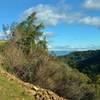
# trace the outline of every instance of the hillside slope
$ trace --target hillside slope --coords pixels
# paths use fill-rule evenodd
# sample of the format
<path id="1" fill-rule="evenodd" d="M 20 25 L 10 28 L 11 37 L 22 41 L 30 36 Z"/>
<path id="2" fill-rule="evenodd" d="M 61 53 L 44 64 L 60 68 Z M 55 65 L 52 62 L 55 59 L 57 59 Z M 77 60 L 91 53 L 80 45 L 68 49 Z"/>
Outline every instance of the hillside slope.
<path id="1" fill-rule="evenodd" d="M 54 93 L 48 90 L 40 88 L 41 87 L 37 87 L 31 84 L 27 83 L 24 82 L 20 80 L 14 76 L 2 70 L 0 70 L 0 98 L 2 98 L 2 100 L 63 100 L 65 99 L 61 98 Z"/>
<path id="2" fill-rule="evenodd" d="M 96 77 L 96 76 L 100 75 L 100 66 L 99 68 L 100 64 L 100 50 L 89 50 L 91 51 L 86 51 L 74 52 L 68 55 L 61 57 L 59 57 L 64 59 L 64 63 L 65 61 L 68 65 L 77 69 L 81 72 L 88 75 L 88 76 L 94 80 Z"/>

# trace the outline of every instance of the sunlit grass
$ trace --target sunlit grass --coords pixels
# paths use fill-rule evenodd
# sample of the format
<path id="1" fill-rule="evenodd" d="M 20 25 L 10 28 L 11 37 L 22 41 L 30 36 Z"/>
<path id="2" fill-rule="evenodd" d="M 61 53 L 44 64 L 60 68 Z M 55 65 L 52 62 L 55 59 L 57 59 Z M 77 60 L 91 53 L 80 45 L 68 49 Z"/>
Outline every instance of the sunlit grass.
<path id="1" fill-rule="evenodd" d="M 16 82 L 8 80 L 7 78 L 0 76 L 0 100 L 34 100 L 34 98 L 25 92 L 25 90 L 16 83 Z"/>
<path id="2" fill-rule="evenodd" d="M 7 41 L 8 40 L 0 40 L 0 46 L 4 45 Z"/>

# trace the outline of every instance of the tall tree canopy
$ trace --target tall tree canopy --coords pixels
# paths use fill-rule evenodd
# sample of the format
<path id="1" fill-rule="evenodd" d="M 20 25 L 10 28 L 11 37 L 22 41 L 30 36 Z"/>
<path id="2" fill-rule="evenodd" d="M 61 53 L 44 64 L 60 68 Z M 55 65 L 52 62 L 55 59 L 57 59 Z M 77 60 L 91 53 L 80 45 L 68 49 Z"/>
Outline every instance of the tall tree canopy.
<path id="1" fill-rule="evenodd" d="M 31 14 L 31 15 L 27 17 L 27 19 L 21 22 L 16 24 L 17 23 L 12 24 L 10 28 L 9 27 L 10 31 L 11 35 L 10 33 L 11 38 L 10 38 L 12 41 L 17 43 L 18 47 L 22 49 L 25 54 L 27 54 L 33 50 L 36 49 L 40 49 L 41 47 L 41 50 L 47 50 L 47 48 L 46 44 L 47 44 L 45 36 L 44 37 L 43 32 L 40 31 L 44 28 L 43 24 L 37 24 L 36 21 L 36 14 L 35 12 Z M 7 27 L 3 27 L 4 31 L 7 30 L 8 26 Z"/>

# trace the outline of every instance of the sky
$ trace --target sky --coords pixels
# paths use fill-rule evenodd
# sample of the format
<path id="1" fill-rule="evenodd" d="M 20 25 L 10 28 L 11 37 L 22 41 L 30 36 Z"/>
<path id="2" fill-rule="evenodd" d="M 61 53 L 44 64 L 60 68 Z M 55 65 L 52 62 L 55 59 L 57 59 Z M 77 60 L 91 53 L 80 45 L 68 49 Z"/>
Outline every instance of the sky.
<path id="1" fill-rule="evenodd" d="M 43 22 L 45 26 L 45 27 L 43 30 L 47 37 L 48 45 L 49 50 L 89 50 L 100 49 L 100 6 L 100 0 L 1 0 L 0 3 L 0 33 L 1 31 L 0 37 L 1 39 L 4 35 L 2 33 L 2 25 L 5 24 L 9 24 L 9 25 L 13 22 L 18 22 L 23 20 L 29 16 L 32 12 L 37 12 L 36 16 L 38 21 L 39 22 Z"/>

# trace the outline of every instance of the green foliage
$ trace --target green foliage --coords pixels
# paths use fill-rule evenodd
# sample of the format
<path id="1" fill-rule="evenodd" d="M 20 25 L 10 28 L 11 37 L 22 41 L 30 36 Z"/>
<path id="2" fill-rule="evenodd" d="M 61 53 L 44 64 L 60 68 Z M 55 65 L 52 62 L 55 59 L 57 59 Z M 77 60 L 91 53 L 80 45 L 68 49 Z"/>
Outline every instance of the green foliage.
<path id="1" fill-rule="evenodd" d="M 5 34 L 6 33 L 8 27 L 9 30 L 10 28 L 10 38 L 4 48 L 3 53 L 5 57 L 4 64 L 5 62 L 4 68 L 8 71 L 12 72 L 12 73 L 14 72 L 22 79 L 26 81 L 32 82 L 33 78 L 34 78 L 34 74 L 33 73 L 35 69 L 36 63 L 35 65 L 34 59 L 35 58 L 34 56 L 36 55 L 37 59 L 40 59 L 42 54 L 43 55 L 45 56 L 47 53 L 47 46 L 46 46 L 47 44 L 45 36 L 44 36 L 42 31 L 41 33 L 41 29 L 43 28 L 43 26 L 42 24 L 36 25 L 35 20 L 36 22 L 36 16 L 35 18 L 36 13 L 32 13 L 28 18 L 20 23 L 13 23 L 10 27 L 3 26 Z"/>
<path id="2" fill-rule="evenodd" d="M 54 61 L 50 61 L 44 65 L 43 64 L 41 68 L 40 66 L 36 72 L 36 81 L 35 79 L 34 84 L 38 84 L 40 86 L 44 88 L 49 89 L 53 91 L 61 96 L 62 96 L 69 99 L 70 100 L 94 100 L 95 95 L 95 91 L 94 87 L 90 84 L 91 82 L 91 81 L 88 77 L 81 73 L 76 70 L 72 69 L 68 66 L 65 65 L 65 64 L 58 62 Z M 85 99 L 86 98 L 88 99 Z"/>
<path id="3" fill-rule="evenodd" d="M 91 79 L 87 76 L 75 69 L 70 68 L 70 67 L 59 60 L 57 60 L 55 56 L 54 58 L 49 56 L 48 57 L 47 48 L 46 44 L 47 46 L 46 38 L 41 31 L 42 27 L 43 28 L 42 24 L 36 25 L 36 22 L 35 13 L 34 13 L 27 18 L 27 19 L 22 22 L 17 24 L 13 24 L 10 28 L 10 32 L 11 32 L 10 36 L 11 36 L 4 48 L 3 52 L 4 58 L 5 56 L 4 63 L 5 63 L 4 66 L 8 71 L 13 73 L 15 74 L 21 79 L 27 82 L 38 85 L 44 88 L 49 89 L 64 97 L 69 99 L 70 100 L 95 100 L 95 86 L 91 83 Z M 72 57 L 73 58 L 69 61 L 72 63 L 73 66 L 73 62 L 70 61 L 74 58 Z M 81 56 L 80 58 L 78 57 L 77 59 L 81 59 Z"/>
<path id="4" fill-rule="evenodd" d="M 47 48 L 46 44 L 47 44 L 45 36 L 43 36 L 43 32 L 41 32 L 42 28 L 43 28 L 43 24 L 36 25 L 35 23 L 36 19 L 35 14 L 36 16 L 36 13 L 32 13 L 28 18 L 20 23 L 16 24 L 16 23 L 11 25 L 10 30 L 10 34 L 11 38 L 10 36 L 11 41 L 16 43 L 18 47 L 19 48 L 23 50 L 21 51 L 25 52 L 23 53 L 27 55 L 28 54 L 31 52 L 33 52 L 34 49 L 37 49 L 41 47 L 41 49 L 45 50 L 43 51 L 47 50 Z M 6 32 L 4 29 L 5 33 L 6 33 Z"/>
<path id="5" fill-rule="evenodd" d="M 65 62 L 71 66 L 72 67 L 77 69 L 81 72 L 88 75 L 95 83 L 96 79 L 95 81 L 97 75 L 100 75 L 100 50 L 96 50 L 94 51 L 90 51 L 78 52 L 74 52 L 68 55 L 69 56 L 61 57 L 64 59 L 64 63 Z"/>
<path id="6" fill-rule="evenodd" d="M 91 78 L 92 89 L 94 89 L 95 99 L 93 100 L 99 100 L 100 96 L 100 87 L 99 89 L 100 85 L 100 50 L 97 50 L 93 51 L 88 51 L 78 52 L 74 52 L 68 55 L 61 57 L 58 58 L 58 60 L 62 60 L 65 64 L 67 64 L 71 67 L 78 70 L 82 73 L 88 76 L 89 76 L 90 80 Z M 87 100 L 86 98 L 85 100 Z"/>

